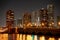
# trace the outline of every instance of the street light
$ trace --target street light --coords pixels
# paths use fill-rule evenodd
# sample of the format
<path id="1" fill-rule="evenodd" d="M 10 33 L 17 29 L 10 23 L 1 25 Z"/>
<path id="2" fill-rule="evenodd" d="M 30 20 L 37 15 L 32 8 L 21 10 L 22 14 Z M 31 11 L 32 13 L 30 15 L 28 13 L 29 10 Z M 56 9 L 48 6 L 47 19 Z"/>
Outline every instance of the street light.
<path id="1" fill-rule="evenodd" d="M 28 23 L 27 26 L 27 27 L 31 27 L 32 25 L 32 23 Z"/>
<path id="2" fill-rule="evenodd" d="M 52 22 L 52 25 L 54 25 L 54 22 Z"/>
<path id="3" fill-rule="evenodd" d="M 51 27 L 52 25 L 50 22 L 49 26 Z"/>
<path id="4" fill-rule="evenodd" d="M 58 26 L 60 26 L 60 20 L 58 23 Z"/>
<path id="5" fill-rule="evenodd" d="M 54 22 L 50 22 L 49 25 L 49 27 L 53 27 L 54 26 Z"/>
<path id="6" fill-rule="evenodd" d="M 42 21 L 41 26 L 45 26 L 45 22 L 44 24 Z"/>
<path id="7" fill-rule="evenodd" d="M 42 27 L 43 26 L 46 24 L 42 23 Z"/>
<path id="8" fill-rule="evenodd" d="M 35 21 L 33 24 L 32 22 L 32 26 L 35 26 L 36 28 L 37 25 Z"/>

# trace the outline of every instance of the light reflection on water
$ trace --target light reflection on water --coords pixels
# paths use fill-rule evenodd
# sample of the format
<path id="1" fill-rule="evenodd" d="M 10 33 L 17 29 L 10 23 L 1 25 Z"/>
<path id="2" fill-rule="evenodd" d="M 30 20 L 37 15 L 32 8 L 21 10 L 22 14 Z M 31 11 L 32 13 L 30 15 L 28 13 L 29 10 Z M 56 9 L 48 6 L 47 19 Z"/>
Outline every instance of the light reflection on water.
<path id="1" fill-rule="evenodd" d="M 38 39 L 38 35 L 32 35 L 20 34 L 16 34 L 15 33 L 16 37 L 15 36 L 16 40 L 46 40 L 45 37 L 46 36 L 39 36 L 39 37 Z M 0 34 L 0 40 L 8 40 L 9 39 L 8 34 Z M 55 40 L 55 38 L 53 37 L 49 37 L 48 40 Z M 12 39 L 14 38 L 12 37 L 11 37 Z M 60 38 L 57 39 L 60 40 Z"/>
<path id="2" fill-rule="evenodd" d="M 8 34 L 0 34 L 0 40 L 8 40 Z"/>
<path id="3" fill-rule="evenodd" d="M 57 39 L 60 40 L 60 38 Z"/>
<path id="4" fill-rule="evenodd" d="M 42 36 L 38 39 L 41 40 L 45 40 L 45 38 L 46 37 Z"/>
<path id="5" fill-rule="evenodd" d="M 55 40 L 55 38 L 51 37 L 47 40 Z"/>

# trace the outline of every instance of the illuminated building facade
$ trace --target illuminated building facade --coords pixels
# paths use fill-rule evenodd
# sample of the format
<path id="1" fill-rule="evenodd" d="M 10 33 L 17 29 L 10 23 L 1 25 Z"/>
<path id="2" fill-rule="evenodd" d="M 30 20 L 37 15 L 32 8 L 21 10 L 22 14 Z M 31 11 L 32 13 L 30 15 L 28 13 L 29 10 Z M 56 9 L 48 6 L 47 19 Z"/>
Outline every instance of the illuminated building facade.
<path id="1" fill-rule="evenodd" d="M 23 16 L 23 25 L 24 27 L 28 27 L 31 26 L 31 14 L 27 12 L 25 12 Z"/>
<path id="2" fill-rule="evenodd" d="M 36 23 L 36 13 L 37 12 L 33 11 L 31 17 L 32 17 L 31 21 L 32 19 L 32 25 L 34 26 Z"/>
<path id="3" fill-rule="evenodd" d="M 34 26 L 38 26 L 36 27 L 40 26 L 40 15 L 39 11 L 33 11 L 31 16 L 32 18 L 31 19 L 33 27 Z"/>
<path id="4" fill-rule="evenodd" d="M 40 21 L 41 27 L 48 27 L 48 17 L 47 10 L 43 8 L 40 10 Z"/>
<path id="5" fill-rule="evenodd" d="M 48 12 L 47 11 L 49 18 L 48 16 L 49 20 L 49 27 L 53 27 L 54 25 L 54 5 L 53 4 L 49 4 L 48 6 L 47 4 L 47 8 Z"/>
<path id="6" fill-rule="evenodd" d="M 12 10 L 8 10 L 6 14 L 6 26 L 10 28 L 10 27 L 14 27 L 14 12 Z"/>

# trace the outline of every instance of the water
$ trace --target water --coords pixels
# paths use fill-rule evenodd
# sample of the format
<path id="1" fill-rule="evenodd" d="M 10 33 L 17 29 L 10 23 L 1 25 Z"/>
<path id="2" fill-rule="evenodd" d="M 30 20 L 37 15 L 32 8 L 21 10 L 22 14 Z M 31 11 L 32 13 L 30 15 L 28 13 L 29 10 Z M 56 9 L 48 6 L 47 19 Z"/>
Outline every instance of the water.
<path id="1" fill-rule="evenodd" d="M 43 34 L 42 36 L 37 35 L 33 35 L 32 33 L 32 35 L 24 34 L 0 34 L 0 40 L 46 40 L 46 35 L 45 37 Z M 60 38 L 55 39 L 54 37 L 49 37 L 47 40 L 60 40 Z"/>

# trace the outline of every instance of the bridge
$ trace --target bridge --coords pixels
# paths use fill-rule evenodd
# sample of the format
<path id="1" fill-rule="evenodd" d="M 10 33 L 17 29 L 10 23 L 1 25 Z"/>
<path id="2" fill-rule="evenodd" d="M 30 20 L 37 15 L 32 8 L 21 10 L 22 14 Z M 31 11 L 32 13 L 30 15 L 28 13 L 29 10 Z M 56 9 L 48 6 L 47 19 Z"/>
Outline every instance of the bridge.
<path id="1" fill-rule="evenodd" d="M 9 31 L 8 28 L 2 28 L 1 30 L 0 28 L 0 33 L 3 33 L 14 34 L 12 33 L 17 34 L 33 34 L 42 35 L 46 35 L 49 36 L 47 35 L 52 36 L 59 36 L 60 38 L 60 28 L 11 28 Z"/>

